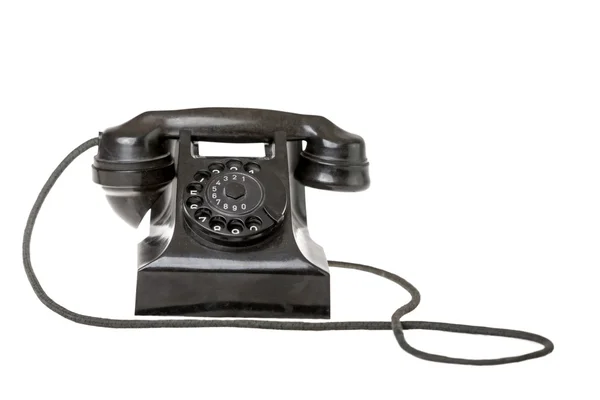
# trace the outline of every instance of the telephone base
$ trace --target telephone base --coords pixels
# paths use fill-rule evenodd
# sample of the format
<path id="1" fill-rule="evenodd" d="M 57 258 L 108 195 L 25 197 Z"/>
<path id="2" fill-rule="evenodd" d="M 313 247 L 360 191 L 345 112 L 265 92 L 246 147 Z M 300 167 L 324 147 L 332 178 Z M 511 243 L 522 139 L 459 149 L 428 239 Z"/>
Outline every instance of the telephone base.
<path id="1" fill-rule="evenodd" d="M 138 278 L 135 315 L 139 315 L 258 318 L 309 318 L 326 319 L 330 317 L 329 275 L 299 274 L 297 270 L 291 273 L 250 271 L 210 271 L 194 270 L 182 271 L 154 270 L 150 268 L 138 271 Z"/>
<path id="2" fill-rule="evenodd" d="M 164 188 L 152 206 L 150 220 L 150 235 L 138 245 L 138 275 L 135 314 L 139 315 L 272 318 L 330 318 L 330 279 L 325 252 L 309 236 L 307 228 L 304 187 L 293 176 L 301 150 L 300 141 L 288 142 L 282 134 L 275 137 L 268 158 L 223 157 L 195 157 L 192 151 L 191 132 L 183 132 L 178 143 L 177 179 Z M 233 210 L 235 197 L 240 195 L 247 199 Z"/>

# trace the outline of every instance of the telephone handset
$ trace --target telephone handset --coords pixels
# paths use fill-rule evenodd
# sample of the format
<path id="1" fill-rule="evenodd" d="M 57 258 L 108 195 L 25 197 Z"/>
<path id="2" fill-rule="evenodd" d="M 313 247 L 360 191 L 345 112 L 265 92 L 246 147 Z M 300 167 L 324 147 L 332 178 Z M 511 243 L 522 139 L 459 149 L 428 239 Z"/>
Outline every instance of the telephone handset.
<path id="1" fill-rule="evenodd" d="M 42 302 L 55 312 L 78 323 L 113 328 L 200 327 L 228 327 L 297 330 L 392 330 L 401 347 L 414 356 L 436 362 L 478 365 L 497 365 L 541 357 L 553 351 L 552 341 L 532 333 L 505 329 L 420 321 L 401 321 L 402 317 L 416 308 L 421 300 L 418 290 L 403 278 L 386 271 L 365 265 L 327 260 L 324 251 L 308 235 L 304 186 L 336 191 L 359 191 L 369 187 L 368 163 L 363 139 L 338 127 L 323 117 L 257 109 L 203 108 L 186 110 L 146 112 L 121 125 L 108 129 L 71 152 L 48 179 L 31 211 L 24 234 L 23 255 L 25 270 L 35 292 Z M 49 191 L 67 166 L 84 151 L 98 145 L 93 164 L 93 180 L 102 186 L 110 204 L 119 216 L 132 226 L 138 226 L 146 214 L 150 212 L 150 233 L 138 246 L 138 268 L 135 313 L 139 315 L 223 317 L 237 317 L 242 319 L 145 319 L 116 320 L 77 314 L 54 302 L 44 291 L 34 273 L 30 257 L 30 241 L 37 215 Z M 248 318 L 330 318 L 330 284 L 329 267 L 346 268 L 372 273 L 393 281 L 410 293 L 411 300 L 395 312 L 390 321 L 306 322 L 257 320 Z M 544 348 L 521 356 L 476 360 L 446 357 L 417 350 L 407 343 L 403 332 L 408 328 L 509 337 L 540 343 Z M 202 156 L 202 142 L 265 143 L 265 157 Z"/>

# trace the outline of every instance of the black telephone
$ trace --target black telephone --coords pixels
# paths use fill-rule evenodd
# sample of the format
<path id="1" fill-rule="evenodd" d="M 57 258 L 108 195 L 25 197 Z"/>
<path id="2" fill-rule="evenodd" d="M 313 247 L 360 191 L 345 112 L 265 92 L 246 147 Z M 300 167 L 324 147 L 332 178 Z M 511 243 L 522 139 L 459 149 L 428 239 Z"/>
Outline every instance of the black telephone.
<path id="1" fill-rule="evenodd" d="M 306 228 L 305 186 L 329 190 L 354 191 L 366 189 L 369 184 L 368 166 L 363 139 L 340 129 L 325 118 L 264 110 L 215 108 L 144 113 L 124 124 L 107 130 L 100 137 L 99 149 L 93 163 L 93 180 L 104 188 L 111 205 L 120 217 L 132 225 L 138 225 L 149 209 L 151 213 L 151 233 L 138 247 L 139 265 L 136 304 L 136 315 L 192 315 L 196 316 L 326 318 L 330 315 L 329 270 L 323 249 L 312 241 Z M 202 141 L 247 142 L 264 142 L 266 156 L 261 158 L 221 157 L 200 157 Z M 302 141 L 306 141 L 306 148 L 302 151 Z"/>
<path id="2" fill-rule="evenodd" d="M 460 364 L 495 365 L 541 357 L 553 351 L 551 340 L 533 333 L 504 329 L 420 321 L 401 321 L 402 317 L 416 308 L 421 300 L 418 290 L 403 278 L 386 271 L 365 265 L 327 260 L 323 251 L 308 235 L 304 186 L 327 190 L 360 191 L 370 186 L 364 139 L 341 129 L 323 117 L 257 109 L 203 108 L 184 110 L 146 112 L 119 126 L 105 130 L 98 138 L 90 139 L 71 152 L 49 178 L 32 209 L 25 229 L 23 255 L 25 270 L 35 292 L 42 302 L 55 312 L 78 323 L 113 328 L 198 327 L 227 327 L 296 330 L 392 330 L 400 346 L 412 355 L 431 361 Z M 93 161 L 93 180 L 104 188 L 109 203 L 122 219 L 136 227 L 150 211 L 150 234 L 139 244 L 135 315 L 205 317 L 242 317 L 238 319 L 145 319 L 116 320 L 77 314 L 54 302 L 43 290 L 33 271 L 30 256 L 31 236 L 37 215 L 49 191 L 67 166 L 84 151 L 97 145 L 99 150 Z M 389 321 L 308 322 L 258 320 L 249 318 L 330 318 L 330 277 L 328 267 L 351 268 L 379 275 L 398 284 L 411 294 L 411 301 L 398 309 Z M 478 360 L 452 358 L 420 351 L 407 344 L 403 332 L 407 329 L 423 329 L 518 338 L 542 344 L 543 349 L 519 356 Z M 200 146 L 207 141 L 251 143 L 265 143 L 265 157 L 200 156 Z"/>

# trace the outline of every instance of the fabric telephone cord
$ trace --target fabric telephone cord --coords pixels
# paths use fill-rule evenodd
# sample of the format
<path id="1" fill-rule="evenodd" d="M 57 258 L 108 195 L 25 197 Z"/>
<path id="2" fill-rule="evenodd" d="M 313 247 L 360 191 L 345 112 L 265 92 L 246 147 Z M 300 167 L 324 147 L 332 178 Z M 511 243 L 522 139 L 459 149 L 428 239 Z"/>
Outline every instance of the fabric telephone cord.
<path id="1" fill-rule="evenodd" d="M 513 363 L 541 357 L 551 353 L 554 347 L 553 343 L 548 339 L 539 335 L 522 331 L 487 327 L 424 321 L 401 321 L 402 317 L 414 310 L 420 302 L 420 293 L 412 284 L 397 275 L 384 270 L 365 265 L 347 262 L 329 261 L 330 267 L 358 270 L 374 274 L 396 283 L 410 294 L 411 300 L 396 310 L 389 321 L 339 321 L 320 322 L 282 321 L 247 319 L 158 319 L 154 320 L 134 319 L 113 319 L 90 316 L 74 312 L 58 304 L 47 295 L 37 278 L 32 267 L 30 249 L 32 233 L 39 212 L 52 187 L 71 162 L 88 149 L 98 145 L 100 139 L 94 138 L 85 142 L 72 151 L 56 168 L 41 190 L 30 212 L 23 236 L 23 261 L 26 274 L 35 293 L 42 303 L 61 316 L 77 323 L 105 328 L 198 328 L 221 327 L 309 331 L 358 330 L 392 330 L 400 347 L 410 354 L 425 360 L 453 364 L 478 365 L 495 365 Z M 414 348 L 405 339 L 404 331 L 413 329 L 495 336 L 519 339 L 539 343 L 544 348 L 522 355 L 491 359 L 469 359 L 449 357 L 425 352 Z"/>

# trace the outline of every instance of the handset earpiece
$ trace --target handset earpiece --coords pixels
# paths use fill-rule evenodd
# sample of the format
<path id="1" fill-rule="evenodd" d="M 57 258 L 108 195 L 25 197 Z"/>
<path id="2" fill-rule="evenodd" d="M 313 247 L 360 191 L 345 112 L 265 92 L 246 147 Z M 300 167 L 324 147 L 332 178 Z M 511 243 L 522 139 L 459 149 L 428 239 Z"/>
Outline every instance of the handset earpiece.
<path id="1" fill-rule="evenodd" d="M 360 136 L 349 133 L 341 129 L 325 118 L 318 116 L 304 116 L 305 122 L 303 129 L 308 135 L 306 139 L 306 148 L 301 152 L 298 165 L 295 170 L 294 175 L 302 184 L 319 189 L 353 192 L 368 189 L 370 181 L 364 141 Z"/>

